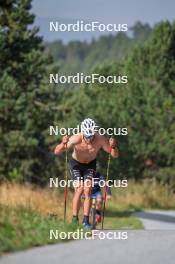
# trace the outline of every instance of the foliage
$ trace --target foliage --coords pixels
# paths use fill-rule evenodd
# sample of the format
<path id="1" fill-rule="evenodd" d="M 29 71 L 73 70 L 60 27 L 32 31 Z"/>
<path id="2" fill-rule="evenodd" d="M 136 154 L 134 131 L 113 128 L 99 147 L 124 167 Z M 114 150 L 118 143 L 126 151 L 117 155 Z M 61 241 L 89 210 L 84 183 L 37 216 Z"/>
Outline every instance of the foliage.
<path id="1" fill-rule="evenodd" d="M 109 64 L 99 67 L 97 67 L 95 71 L 105 76 L 110 75 L 119 75 L 123 74 L 128 76 L 128 83 L 124 85 L 120 84 L 107 85 L 97 84 L 83 85 L 78 91 L 76 90 L 71 97 L 66 100 L 66 107 L 70 110 L 65 117 L 66 120 L 77 120 L 79 123 L 84 117 L 88 116 L 95 119 L 99 125 L 105 128 L 110 127 L 128 127 L 128 137 L 118 136 L 120 155 L 119 160 L 113 162 L 111 173 L 114 177 L 118 176 L 139 178 L 143 177 L 143 173 L 146 168 L 157 168 L 174 167 L 175 154 L 174 149 L 175 140 L 174 127 L 175 108 L 174 104 L 175 80 L 175 23 L 163 22 L 156 26 L 150 39 L 134 48 L 122 63 L 115 63 Z M 107 159 L 103 154 L 101 163 L 105 172 L 104 164 Z"/>
<path id="2" fill-rule="evenodd" d="M 1 214 L 1 220 L 0 225 L 1 223 L 0 242 L 0 254 L 6 252 L 10 252 L 24 249 L 35 246 L 39 246 L 47 244 L 51 244 L 61 242 L 61 239 L 53 239 L 55 238 L 50 239 L 49 234 L 50 230 L 65 232 L 75 231 L 76 229 L 74 226 L 66 224 L 62 221 L 54 217 L 48 216 L 43 216 L 37 212 L 24 207 L 14 208 L 10 208 L 1 206 L 0 210 Z"/>
<path id="3" fill-rule="evenodd" d="M 118 160 L 113 160 L 110 172 L 111 178 L 134 178 L 138 179 L 145 177 L 144 170 L 174 171 L 175 154 L 174 150 L 175 140 L 175 108 L 174 104 L 175 88 L 175 23 L 161 22 L 152 29 L 148 25 L 137 22 L 132 29 L 132 36 L 122 33 L 102 37 L 89 43 L 76 41 L 71 42 L 66 45 L 59 41 L 51 43 L 46 43 L 46 51 L 44 48 L 41 37 L 38 36 L 38 29 L 32 26 L 34 19 L 34 15 L 30 13 L 31 5 L 31 0 L 10 0 L 0 4 L 0 100 L 0 120 L 1 124 L 0 135 L 0 178 L 12 180 L 29 181 L 43 183 L 47 183 L 49 177 L 63 177 L 65 168 L 64 155 L 58 158 L 53 156 L 53 148 L 62 137 L 49 135 L 49 125 L 56 125 L 63 127 L 75 127 L 86 117 L 94 118 L 101 127 L 128 128 L 128 136 L 117 135 L 117 139 L 119 144 L 120 156 Z M 60 88 L 59 85 L 48 85 L 48 77 L 50 72 L 57 72 L 67 74 L 81 71 L 86 73 L 93 72 L 105 75 L 128 75 L 128 84 L 85 84 L 73 89 Z M 100 165 L 100 169 L 104 174 L 106 169 L 107 154 L 101 152 L 98 158 Z M 171 179 L 171 186 L 173 183 L 174 175 Z M 54 57 L 52 62 L 50 52 Z M 169 182 L 169 177 L 163 183 Z"/>

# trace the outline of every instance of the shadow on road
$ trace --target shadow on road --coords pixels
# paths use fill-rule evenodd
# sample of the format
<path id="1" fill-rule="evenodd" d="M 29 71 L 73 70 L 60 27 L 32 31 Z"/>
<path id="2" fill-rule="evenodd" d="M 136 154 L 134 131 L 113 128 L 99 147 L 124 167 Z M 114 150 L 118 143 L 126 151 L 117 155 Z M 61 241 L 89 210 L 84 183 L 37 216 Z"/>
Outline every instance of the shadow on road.
<path id="1" fill-rule="evenodd" d="M 139 217 L 143 219 L 147 219 L 152 220 L 165 222 L 170 223 L 174 223 L 175 225 L 175 217 L 173 216 L 168 215 L 154 212 L 138 212 L 133 214 L 137 217 Z"/>

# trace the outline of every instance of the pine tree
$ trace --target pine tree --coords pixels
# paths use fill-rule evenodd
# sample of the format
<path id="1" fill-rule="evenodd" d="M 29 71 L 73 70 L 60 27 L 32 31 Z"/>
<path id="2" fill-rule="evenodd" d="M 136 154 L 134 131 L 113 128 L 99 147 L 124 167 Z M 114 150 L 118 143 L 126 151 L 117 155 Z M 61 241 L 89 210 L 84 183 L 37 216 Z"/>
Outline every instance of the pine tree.
<path id="1" fill-rule="evenodd" d="M 175 153 L 174 151 L 175 135 L 174 131 L 175 127 L 175 107 L 174 103 L 175 87 L 175 23 L 165 22 L 161 22 L 156 26 L 150 39 L 142 45 L 135 48 L 126 60 L 125 69 L 128 75 L 129 82 L 126 88 L 123 92 L 120 108 L 121 108 L 121 118 L 127 122 L 128 124 L 130 136 L 128 137 L 129 141 L 129 144 L 133 151 L 135 160 L 137 160 L 137 168 L 140 168 L 140 176 L 147 166 L 147 162 L 149 159 L 150 168 L 164 169 L 165 168 L 172 168 L 172 172 L 171 175 L 174 175 L 174 165 Z M 166 175 L 165 172 L 160 176 L 165 179 Z M 125 105 L 125 109 L 123 109 L 123 105 Z"/>
<path id="2" fill-rule="evenodd" d="M 34 15 L 30 13 L 31 5 L 31 0 L 7 0 L 0 4 L 0 95 L 0 124 L 1 122 L 0 139 L 1 150 L 0 159 L 0 175 L 9 179 L 16 178 L 42 181 L 46 176 L 48 177 L 50 173 L 49 161 L 51 160 L 49 153 L 49 143 L 53 143 L 48 134 L 48 130 L 49 124 L 53 122 L 54 118 L 54 114 L 52 107 L 57 99 L 54 90 L 46 84 L 46 79 L 48 75 L 48 67 L 51 62 L 50 58 L 44 55 L 44 50 L 41 37 L 38 36 L 38 28 L 32 26 L 34 19 Z"/>

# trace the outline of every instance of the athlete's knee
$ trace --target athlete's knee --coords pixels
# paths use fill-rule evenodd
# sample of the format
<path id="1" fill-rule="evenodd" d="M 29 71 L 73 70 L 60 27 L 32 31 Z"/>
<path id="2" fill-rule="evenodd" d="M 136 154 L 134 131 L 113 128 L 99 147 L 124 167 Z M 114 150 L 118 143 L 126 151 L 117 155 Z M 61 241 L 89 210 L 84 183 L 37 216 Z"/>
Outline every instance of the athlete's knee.
<path id="1" fill-rule="evenodd" d="M 84 195 L 86 202 L 87 200 L 90 201 L 91 199 L 91 195 L 89 194 L 85 194 L 87 195 Z"/>
<path id="2" fill-rule="evenodd" d="M 102 204 L 102 197 L 97 197 L 96 200 L 97 200 L 97 204 Z"/>
<path id="3" fill-rule="evenodd" d="M 90 179 L 86 179 L 84 183 L 84 189 L 91 189 L 92 187 L 92 180 Z"/>
<path id="4" fill-rule="evenodd" d="M 75 189 L 75 193 L 81 195 L 82 194 L 84 189 L 83 186 L 80 186 Z"/>
<path id="5" fill-rule="evenodd" d="M 96 204 L 97 209 L 101 209 L 102 205 L 102 198 L 101 200 L 97 200 L 97 206 Z"/>
<path id="6" fill-rule="evenodd" d="M 87 188 L 84 188 L 84 193 L 85 199 L 90 199 L 91 197 L 91 187 Z"/>

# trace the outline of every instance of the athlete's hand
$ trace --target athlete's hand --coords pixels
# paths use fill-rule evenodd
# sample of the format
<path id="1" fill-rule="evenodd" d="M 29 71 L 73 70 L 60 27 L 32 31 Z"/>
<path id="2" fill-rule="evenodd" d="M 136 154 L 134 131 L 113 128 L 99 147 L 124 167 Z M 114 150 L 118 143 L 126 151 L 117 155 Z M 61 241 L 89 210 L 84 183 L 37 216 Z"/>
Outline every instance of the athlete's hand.
<path id="1" fill-rule="evenodd" d="M 112 138 L 109 139 L 109 144 L 111 148 L 115 148 L 117 145 L 117 143 L 116 139 Z"/>
<path id="2" fill-rule="evenodd" d="M 67 145 L 68 142 L 70 137 L 67 135 L 62 138 L 62 143 L 65 145 Z"/>

